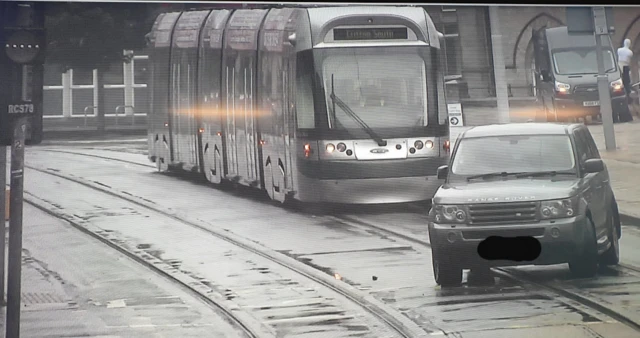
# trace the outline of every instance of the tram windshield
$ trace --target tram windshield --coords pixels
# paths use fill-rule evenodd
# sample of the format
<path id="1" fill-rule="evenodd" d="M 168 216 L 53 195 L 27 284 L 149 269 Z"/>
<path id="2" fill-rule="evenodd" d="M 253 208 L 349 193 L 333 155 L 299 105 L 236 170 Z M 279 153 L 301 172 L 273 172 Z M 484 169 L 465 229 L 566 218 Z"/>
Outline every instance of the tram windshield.
<path id="1" fill-rule="evenodd" d="M 341 109 L 332 109 L 333 103 L 331 99 L 332 90 L 340 98 L 368 125 L 373 129 L 380 128 L 402 128 L 427 126 L 427 67 L 419 47 L 372 47 L 370 48 L 339 48 L 317 51 L 315 58 L 316 65 L 323 68 L 318 72 L 322 74 L 324 91 L 328 112 L 329 125 L 331 129 L 347 129 L 360 128 L 360 124 Z"/>

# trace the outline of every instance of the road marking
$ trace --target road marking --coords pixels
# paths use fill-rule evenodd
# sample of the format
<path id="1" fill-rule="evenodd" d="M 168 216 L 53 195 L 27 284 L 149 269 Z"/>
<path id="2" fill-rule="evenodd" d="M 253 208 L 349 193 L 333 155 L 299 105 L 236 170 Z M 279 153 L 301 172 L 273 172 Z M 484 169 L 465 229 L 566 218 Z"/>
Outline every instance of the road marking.
<path id="1" fill-rule="evenodd" d="M 115 300 L 107 302 L 107 308 L 122 308 L 127 307 L 126 303 L 124 299 L 118 299 L 120 300 Z"/>
<path id="2" fill-rule="evenodd" d="M 168 327 L 166 328 L 173 327 L 219 327 L 219 324 L 202 323 L 202 324 L 195 323 L 191 324 L 183 324 L 180 323 L 176 324 L 138 324 L 114 326 L 106 326 L 106 328 L 120 329 L 133 328 L 163 328 Z"/>
<path id="3" fill-rule="evenodd" d="M 620 322 L 611 320 L 607 321 L 603 321 L 586 323 L 570 323 L 554 325 L 518 325 L 508 326 L 497 328 L 491 328 L 475 330 L 463 331 L 459 333 L 463 333 L 489 331 L 505 330 L 522 329 L 544 328 L 563 327 L 569 326 L 576 327 L 585 326 L 583 327 L 605 324 L 615 324 Z M 438 331 L 438 332 L 429 333 L 429 336 L 437 336 L 450 335 L 452 332 L 446 332 L 448 333 Z"/>

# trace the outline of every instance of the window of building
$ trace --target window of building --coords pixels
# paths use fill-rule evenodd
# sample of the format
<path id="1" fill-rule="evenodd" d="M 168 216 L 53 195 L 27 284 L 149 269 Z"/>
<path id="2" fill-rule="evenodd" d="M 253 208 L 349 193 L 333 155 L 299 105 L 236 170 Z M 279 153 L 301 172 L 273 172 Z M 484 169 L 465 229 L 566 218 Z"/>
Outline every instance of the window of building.
<path id="1" fill-rule="evenodd" d="M 57 65 L 45 64 L 44 69 L 44 78 L 43 78 L 45 86 L 62 86 L 62 78 L 61 74 L 63 69 Z"/>
<path id="2" fill-rule="evenodd" d="M 459 31 L 458 30 L 458 22 L 448 23 L 435 23 L 436 27 L 444 36 L 444 42 L 442 48 L 446 60 L 445 65 L 446 68 L 445 73 L 446 76 L 460 76 L 462 72 L 462 55 Z"/>
<path id="3" fill-rule="evenodd" d="M 147 71 L 148 63 L 148 59 L 137 59 L 131 61 L 135 65 L 133 66 L 134 72 L 134 84 L 144 84 L 148 82 L 148 75 Z"/>

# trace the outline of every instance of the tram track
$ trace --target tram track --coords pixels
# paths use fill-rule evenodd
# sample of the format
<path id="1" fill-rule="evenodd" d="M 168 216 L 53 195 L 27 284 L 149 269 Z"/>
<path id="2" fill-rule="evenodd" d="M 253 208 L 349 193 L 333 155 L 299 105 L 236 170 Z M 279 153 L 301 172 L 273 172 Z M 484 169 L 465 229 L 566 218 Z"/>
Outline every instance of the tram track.
<path id="1" fill-rule="evenodd" d="M 550 283 L 535 281 L 527 272 L 515 271 L 511 268 L 492 268 L 493 276 L 501 278 L 524 285 L 530 285 L 555 295 L 562 297 L 586 307 L 594 311 L 617 321 L 639 332 L 640 332 L 640 323 L 624 313 L 609 306 L 600 304 L 599 300 L 584 294 L 570 290 L 562 286 L 554 285 Z M 341 215 L 329 215 L 323 216 L 338 222 L 350 225 L 367 228 L 418 246 L 428 250 L 431 249 L 429 241 L 418 239 L 413 236 L 402 233 L 374 223 L 349 216 Z M 79 152 L 61 151 L 57 152 L 81 156 L 96 157 L 109 160 L 145 166 L 155 169 L 155 166 L 146 165 L 132 161 L 122 159 Z M 409 212 L 420 214 L 425 214 L 424 208 L 414 205 L 409 205 Z M 620 264 L 618 268 L 630 270 L 640 274 L 640 269 L 626 264 Z M 453 334 L 453 332 L 449 332 L 445 334 Z"/>
<path id="2" fill-rule="evenodd" d="M 114 189 L 98 182 L 89 180 L 69 174 L 64 174 L 57 170 L 49 168 L 41 168 L 25 164 L 25 168 L 66 180 L 122 200 L 171 219 L 184 225 L 197 229 L 249 252 L 258 255 L 313 282 L 343 297 L 374 317 L 401 337 L 422 337 L 434 332 L 442 334 L 441 330 L 435 328 L 431 333 L 422 328 L 401 313 L 370 295 L 364 294 L 349 284 L 339 281 L 334 277 L 284 254 L 274 251 L 255 242 L 221 229 L 214 229 L 198 220 L 191 219 L 177 211 L 165 209 L 151 202 Z M 32 200 L 27 198 L 27 202 L 51 214 L 52 211 Z M 134 164 L 140 164 L 132 161 L 100 156 L 100 158 Z M 113 247 L 117 245 L 95 233 L 93 235 Z M 98 155 L 70 152 L 65 152 L 78 155 L 95 157 Z M 84 227 L 76 222 L 75 226 L 84 231 L 89 231 Z M 128 252 L 128 255 L 138 256 L 134 253 Z M 123 247 L 118 250 L 127 250 Z M 255 335 L 251 337 L 261 337 Z"/>
<path id="3" fill-rule="evenodd" d="M 117 158 L 111 157 L 85 153 L 81 152 L 53 149 L 36 149 L 39 151 L 43 151 L 57 153 L 76 155 L 101 159 L 115 161 L 128 164 L 154 169 L 157 167 L 154 165 Z"/>
<path id="4" fill-rule="evenodd" d="M 587 296 L 549 283 L 539 282 L 534 280 L 525 272 L 514 271 L 514 269 L 502 268 L 492 268 L 491 270 L 494 276 L 507 279 L 521 283 L 526 283 L 548 291 L 579 303 L 585 306 L 612 318 L 622 323 L 639 332 L 640 332 L 640 323 L 621 311 L 606 306 L 599 303 L 599 300 L 591 298 Z M 431 244 L 424 240 L 417 239 L 408 235 L 365 221 L 348 216 L 340 215 L 342 216 L 327 216 L 335 219 L 336 221 L 351 225 L 367 227 L 383 233 L 426 248 L 431 249 Z M 625 269 L 640 273 L 640 268 L 621 263 L 619 266 Z"/>
<path id="5" fill-rule="evenodd" d="M 108 238 L 108 237 L 91 230 L 81 224 L 73 217 L 57 212 L 31 194 L 25 191 L 25 202 L 42 211 L 54 217 L 66 222 L 76 229 L 108 246 L 137 263 L 145 267 L 157 275 L 180 287 L 196 299 L 201 301 L 221 314 L 234 326 L 243 332 L 246 337 L 251 338 L 276 337 L 275 334 L 270 334 L 260 329 L 260 325 L 242 315 L 237 313 L 237 309 L 228 306 L 208 295 L 206 291 L 193 286 L 198 283 L 191 278 L 177 274 L 171 273 L 171 267 L 163 261 L 147 256 L 143 257 L 135 253 L 129 248 Z"/>

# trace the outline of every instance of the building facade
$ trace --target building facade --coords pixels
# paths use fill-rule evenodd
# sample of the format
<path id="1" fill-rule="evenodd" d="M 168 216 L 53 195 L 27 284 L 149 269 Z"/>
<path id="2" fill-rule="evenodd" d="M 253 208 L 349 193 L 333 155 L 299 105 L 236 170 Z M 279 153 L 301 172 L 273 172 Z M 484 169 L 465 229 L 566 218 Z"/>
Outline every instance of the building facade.
<path id="1" fill-rule="evenodd" d="M 482 113 L 474 111 L 473 106 L 495 107 L 496 97 L 492 50 L 491 23 L 487 6 L 453 6 L 424 6 L 433 19 L 438 30 L 444 34 L 443 50 L 446 57 L 446 74 L 448 99 L 453 102 L 461 102 L 467 110 L 465 114 L 469 124 L 492 123 L 498 121 L 485 109 Z M 563 26 L 566 21 L 565 7 L 535 6 L 521 6 L 515 7 L 501 6 L 498 11 L 508 94 L 512 106 L 533 101 L 535 94 L 531 35 L 534 28 Z M 66 119 L 93 114 L 97 98 L 96 73 L 70 70 L 63 74 L 53 65 L 47 65 L 45 79 L 45 116 L 49 119 Z M 147 114 L 145 73 L 147 57 L 141 54 L 136 55 L 132 63 L 113 65 L 107 76 L 105 112 L 109 115 L 115 114 L 117 109 L 119 114 Z M 635 58 L 632 68 L 632 79 L 634 83 L 640 81 L 640 69 L 638 65 L 640 50 L 640 7 L 613 7 L 615 32 L 612 37 L 616 48 L 621 46 L 625 38 L 631 39 Z"/>

